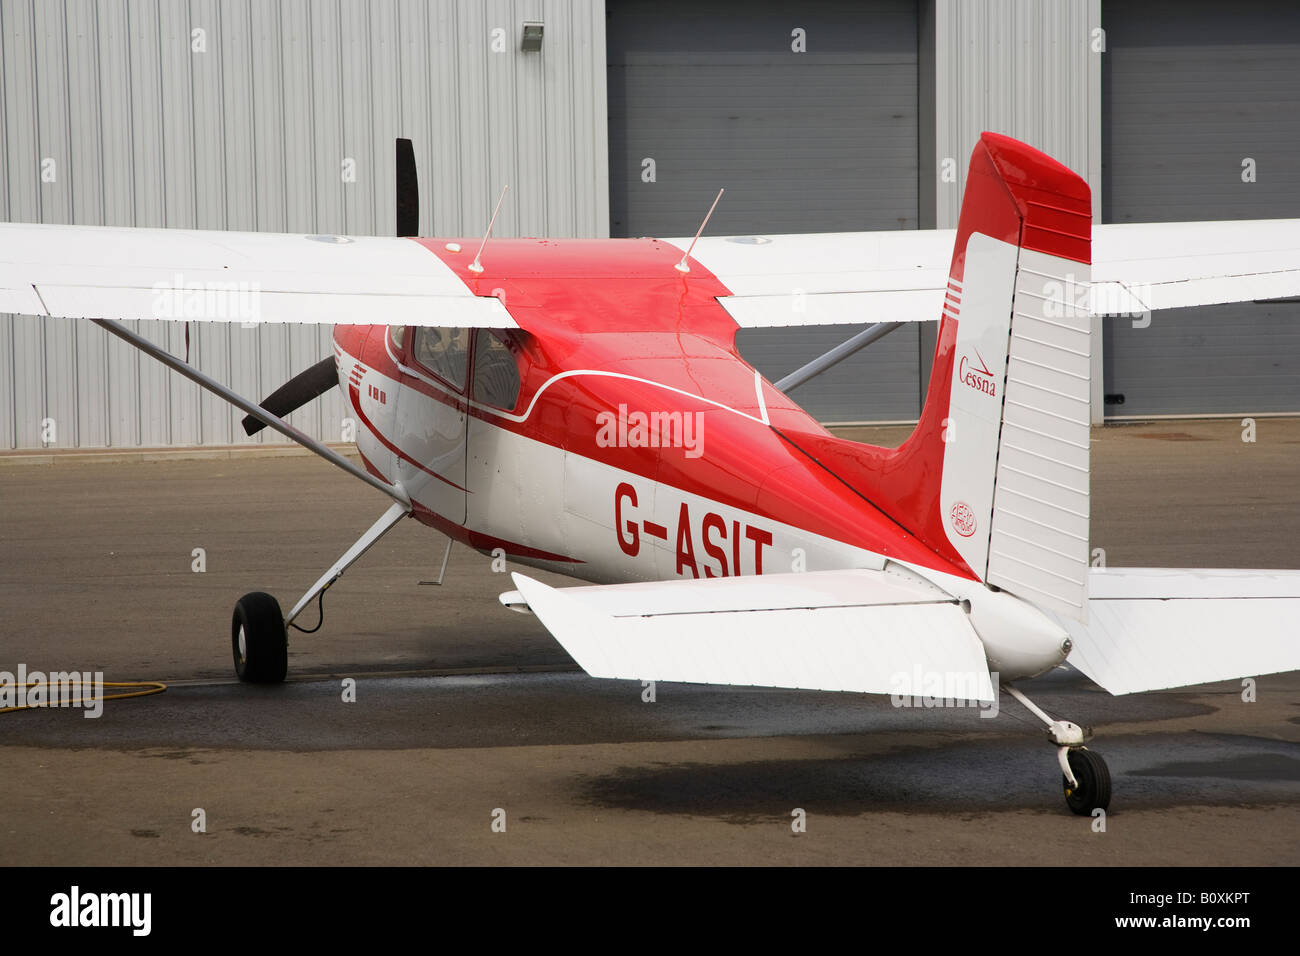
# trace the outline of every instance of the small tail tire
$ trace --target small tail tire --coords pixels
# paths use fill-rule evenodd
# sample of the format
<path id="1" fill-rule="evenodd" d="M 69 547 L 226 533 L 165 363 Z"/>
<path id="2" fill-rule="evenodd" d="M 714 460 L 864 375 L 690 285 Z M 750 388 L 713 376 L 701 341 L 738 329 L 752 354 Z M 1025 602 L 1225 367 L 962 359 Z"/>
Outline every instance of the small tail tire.
<path id="1" fill-rule="evenodd" d="M 253 592 L 243 596 L 236 604 L 232 620 L 232 650 L 236 674 L 241 681 L 258 684 L 283 682 L 287 673 L 287 632 L 280 606 L 274 597 L 264 592 Z"/>
<path id="2" fill-rule="evenodd" d="M 1071 771 L 1078 782 L 1078 787 L 1072 787 L 1067 777 L 1062 777 L 1065 797 L 1070 810 L 1077 815 L 1091 816 L 1095 809 L 1108 810 L 1111 794 L 1111 781 L 1108 767 L 1100 755 L 1083 747 L 1069 750 L 1068 760 Z"/>

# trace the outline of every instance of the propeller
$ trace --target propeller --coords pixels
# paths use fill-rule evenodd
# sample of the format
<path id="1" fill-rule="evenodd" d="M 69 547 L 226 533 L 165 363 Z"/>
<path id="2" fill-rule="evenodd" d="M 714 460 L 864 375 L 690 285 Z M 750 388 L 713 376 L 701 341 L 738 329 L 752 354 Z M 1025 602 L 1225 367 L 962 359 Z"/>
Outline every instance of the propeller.
<path id="1" fill-rule="evenodd" d="M 261 403 L 262 408 L 282 418 L 328 391 L 338 382 L 335 360 L 330 356 L 300 373 L 279 388 Z M 419 202 L 418 179 L 412 140 L 405 138 L 397 138 L 395 154 L 396 174 L 395 179 L 396 235 L 400 237 L 419 235 Z M 251 436 L 262 430 L 266 425 L 249 414 L 242 421 L 245 432 Z"/>
<path id="2" fill-rule="evenodd" d="M 396 166 L 395 189 L 396 213 L 396 235 L 402 237 L 419 235 L 419 196 L 417 172 L 412 140 L 399 137 L 396 141 Z"/>
<path id="3" fill-rule="evenodd" d="M 335 359 L 329 356 L 295 376 L 260 403 L 262 408 L 282 418 L 328 391 L 338 383 Z M 245 432 L 251 437 L 266 426 L 263 422 L 250 415 L 244 417 L 242 421 Z"/>

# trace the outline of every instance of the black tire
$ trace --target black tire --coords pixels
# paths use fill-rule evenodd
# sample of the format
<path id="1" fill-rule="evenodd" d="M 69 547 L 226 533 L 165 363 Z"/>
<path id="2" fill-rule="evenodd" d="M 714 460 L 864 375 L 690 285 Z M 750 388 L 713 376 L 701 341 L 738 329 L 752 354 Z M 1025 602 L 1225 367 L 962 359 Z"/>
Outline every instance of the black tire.
<path id="1" fill-rule="evenodd" d="M 1080 786 L 1072 789 L 1068 779 L 1062 776 L 1066 801 L 1072 812 L 1078 815 L 1091 816 L 1094 809 L 1108 810 L 1111 794 L 1111 781 L 1108 767 L 1101 756 L 1085 748 L 1077 748 L 1069 751 L 1068 759 L 1070 768 Z"/>
<path id="2" fill-rule="evenodd" d="M 287 673 L 287 633 L 281 609 L 275 598 L 263 592 L 253 592 L 243 596 L 235 606 L 232 622 L 232 650 L 236 673 L 241 681 L 252 683 L 276 683 L 284 681 Z"/>

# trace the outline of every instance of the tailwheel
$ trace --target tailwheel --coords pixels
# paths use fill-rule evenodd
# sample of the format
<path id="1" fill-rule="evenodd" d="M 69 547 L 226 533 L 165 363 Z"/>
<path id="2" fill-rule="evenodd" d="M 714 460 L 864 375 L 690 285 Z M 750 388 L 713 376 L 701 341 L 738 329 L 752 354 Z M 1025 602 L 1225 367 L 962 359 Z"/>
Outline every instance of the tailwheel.
<path id="1" fill-rule="evenodd" d="M 274 597 L 263 592 L 253 592 L 243 596 L 235 606 L 232 622 L 232 650 L 236 673 L 241 681 L 252 683 L 278 683 L 285 679 L 287 672 L 287 632 L 280 606 Z"/>
<path id="2" fill-rule="evenodd" d="M 1108 767 L 1100 755 L 1085 748 L 1070 748 L 1068 755 L 1069 768 L 1077 783 L 1073 787 L 1068 776 L 1063 776 L 1063 785 L 1066 802 L 1073 813 L 1090 817 L 1095 809 L 1108 810 L 1111 793 L 1111 782 Z"/>

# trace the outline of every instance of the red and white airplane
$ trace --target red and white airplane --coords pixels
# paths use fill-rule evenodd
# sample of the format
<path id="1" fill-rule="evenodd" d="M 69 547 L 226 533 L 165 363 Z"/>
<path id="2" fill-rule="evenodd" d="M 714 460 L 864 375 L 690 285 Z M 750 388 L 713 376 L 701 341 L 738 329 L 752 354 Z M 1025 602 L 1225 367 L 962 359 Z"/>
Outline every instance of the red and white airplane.
<path id="1" fill-rule="evenodd" d="M 267 424 L 387 495 L 395 503 L 287 612 L 267 593 L 244 595 L 232 616 L 232 654 L 242 680 L 273 683 L 286 677 L 287 627 L 387 530 L 407 515 L 479 550 L 595 583 L 557 590 L 518 572 L 502 604 L 535 614 L 587 672 L 598 677 L 803 688 L 990 702 L 1000 685 L 1041 718 L 1058 753 L 1068 805 L 1082 815 L 1109 804 L 1110 774 L 1077 725 L 1048 716 L 1011 685 L 1069 660 L 1104 689 L 1119 694 L 1300 668 L 1293 616 L 1300 607 L 1300 572 L 1089 569 L 1089 410 L 1093 314 L 1300 295 L 1300 221 L 1092 226 L 1089 186 L 1069 169 L 1019 141 L 986 132 L 974 150 L 957 230 L 665 240 L 434 239 L 313 236 L 11 224 L 0 226 L 0 312 L 89 318 L 247 412 L 250 431 Z M 942 319 L 927 398 L 916 432 L 896 450 L 835 438 L 785 392 L 900 322 Z M 112 320 L 178 318 L 333 323 L 335 354 L 292 380 L 259 407 Z M 734 340 L 739 327 L 857 323 L 883 323 L 777 384 L 768 382 L 739 356 Z M 343 390 L 364 470 L 281 419 L 336 384 Z M 412 232 L 414 176 L 409 144 L 399 141 L 399 232 Z M 257 315 L 237 314 L 219 294 L 253 292 Z"/>

